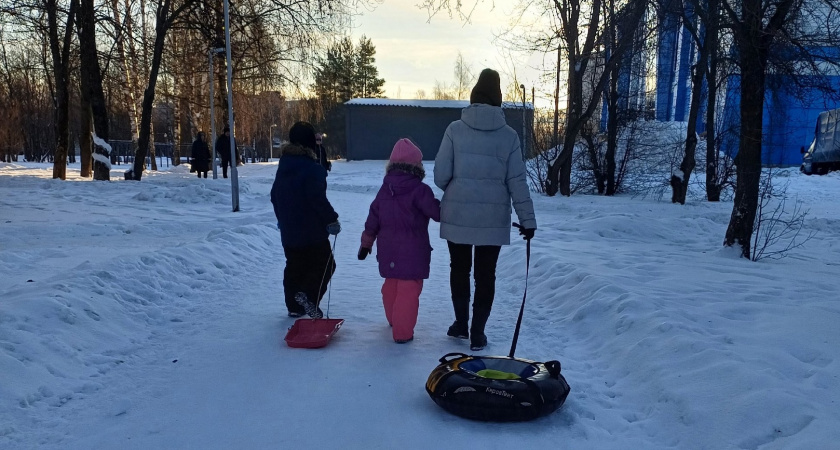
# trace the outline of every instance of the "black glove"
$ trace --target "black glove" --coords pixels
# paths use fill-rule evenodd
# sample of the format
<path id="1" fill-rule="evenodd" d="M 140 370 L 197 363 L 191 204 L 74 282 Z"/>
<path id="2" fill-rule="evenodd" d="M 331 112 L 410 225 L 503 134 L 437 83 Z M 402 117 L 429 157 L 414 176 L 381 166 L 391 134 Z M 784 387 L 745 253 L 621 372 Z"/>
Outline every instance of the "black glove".
<path id="1" fill-rule="evenodd" d="M 534 236 L 536 230 L 532 228 L 520 228 L 519 232 L 523 237 L 523 239 L 527 241 L 531 240 Z"/>
<path id="2" fill-rule="evenodd" d="M 331 161 L 327 161 L 326 164 L 326 169 L 329 171 L 331 171 L 332 166 Z"/>
<path id="3" fill-rule="evenodd" d="M 360 247 L 359 251 L 357 256 L 359 260 L 363 260 L 366 259 L 367 255 L 372 253 L 372 249 L 364 247 Z"/>
<path id="4" fill-rule="evenodd" d="M 336 235 L 340 233 L 341 229 L 340 223 L 337 221 L 332 223 L 327 226 L 327 230 L 330 235 Z"/>

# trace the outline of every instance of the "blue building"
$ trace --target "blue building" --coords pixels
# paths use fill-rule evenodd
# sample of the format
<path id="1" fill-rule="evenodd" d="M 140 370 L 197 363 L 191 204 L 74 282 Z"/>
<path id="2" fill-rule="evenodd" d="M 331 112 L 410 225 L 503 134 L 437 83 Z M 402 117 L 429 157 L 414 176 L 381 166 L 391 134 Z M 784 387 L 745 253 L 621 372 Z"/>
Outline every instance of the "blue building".
<path id="1" fill-rule="evenodd" d="M 815 88 L 795 88 L 795 83 L 787 76 L 768 74 L 767 79 L 763 119 L 764 136 L 762 162 L 768 165 L 798 165 L 802 162 L 801 148 L 809 145 L 813 139 L 816 121 L 820 112 L 840 107 L 840 102 L 829 98 Z M 655 102 L 655 119 L 661 121 L 687 121 L 691 98 L 691 71 L 697 60 L 697 50 L 690 32 L 682 21 L 690 20 L 697 24 L 697 16 L 689 9 L 685 18 L 674 15 L 664 18 L 658 29 L 656 61 Z M 737 153 L 740 100 L 740 78 L 737 74 L 729 77 L 718 91 L 717 122 L 723 130 L 732 132 L 722 134 L 721 150 L 732 156 Z M 827 81 L 836 91 L 840 91 L 840 73 L 827 76 Z M 703 107 L 698 118 L 697 130 L 702 133 L 705 129 L 705 113 Z M 840 58 L 840 51 L 826 48 L 823 53 L 828 57 Z M 805 75 L 797 78 L 808 82 L 818 78 Z M 631 98 L 636 94 L 630 91 Z"/>

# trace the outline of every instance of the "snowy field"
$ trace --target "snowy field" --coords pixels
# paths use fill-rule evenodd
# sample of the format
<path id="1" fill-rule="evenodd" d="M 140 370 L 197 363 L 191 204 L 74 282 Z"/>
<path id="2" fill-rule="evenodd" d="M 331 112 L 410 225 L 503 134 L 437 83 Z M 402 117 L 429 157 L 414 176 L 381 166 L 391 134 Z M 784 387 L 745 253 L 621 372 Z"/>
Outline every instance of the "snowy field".
<path id="1" fill-rule="evenodd" d="M 506 449 L 529 448 L 608 449 L 826 449 L 840 446 L 840 174 L 812 178 L 787 170 L 788 192 L 810 210 L 805 227 L 817 236 L 782 259 L 749 262 L 721 245 L 733 206 L 692 199 L 684 206 L 635 197 L 534 197 L 539 228 L 534 240 L 528 303 L 516 356 L 542 361 L 558 358 L 572 390 L 566 404 L 552 415 L 530 422 L 498 425 L 464 420 L 443 411 L 426 394 L 423 383 L 444 353 L 469 350 L 467 343 L 444 336 L 453 316 L 449 298 L 448 253 L 434 223 L 431 278 L 425 282 L 415 340 L 403 346 L 393 343 L 378 293 L 382 282 L 374 260 L 357 261 L 356 254 L 368 207 L 382 180 L 384 162 L 334 162 L 328 193 L 344 227 L 336 242 L 337 271 L 331 288 L 329 316 L 347 320 L 328 347 L 317 350 L 291 349 L 282 341 L 290 324 L 282 298 L 283 251 L 269 199 L 276 163 L 240 166 L 241 212 L 231 213 L 230 180 L 197 179 L 185 166 L 145 175 L 142 182 L 122 181 L 124 166 L 113 169 L 111 183 L 79 179 L 79 165 L 70 165 L 67 181 L 51 180 L 51 165 L 0 162 L 0 449 Z M 499 258 L 496 302 L 487 329 L 490 345 L 482 354 L 507 355 L 524 286 L 525 245 L 517 236 Z"/>

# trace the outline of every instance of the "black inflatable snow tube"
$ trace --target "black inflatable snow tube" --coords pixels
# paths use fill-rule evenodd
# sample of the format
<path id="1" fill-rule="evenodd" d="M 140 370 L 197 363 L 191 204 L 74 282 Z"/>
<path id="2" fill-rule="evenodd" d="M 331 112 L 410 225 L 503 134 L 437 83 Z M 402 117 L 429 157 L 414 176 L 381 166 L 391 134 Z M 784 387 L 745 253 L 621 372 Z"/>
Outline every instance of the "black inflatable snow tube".
<path id="1" fill-rule="evenodd" d="M 564 403 L 570 391 L 570 387 L 560 373 L 561 367 L 559 361 L 538 362 L 517 358 L 494 356 L 471 356 L 461 353 L 450 353 L 440 358 L 440 363 L 431 373 L 426 384 L 426 390 L 434 401 L 450 413 L 473 420 L 502 422 L 531 420 L 554 412 Z M 516 375 L 518 379 L 506 379 L 488 378 L 477 373 L 485 369 Z"/>

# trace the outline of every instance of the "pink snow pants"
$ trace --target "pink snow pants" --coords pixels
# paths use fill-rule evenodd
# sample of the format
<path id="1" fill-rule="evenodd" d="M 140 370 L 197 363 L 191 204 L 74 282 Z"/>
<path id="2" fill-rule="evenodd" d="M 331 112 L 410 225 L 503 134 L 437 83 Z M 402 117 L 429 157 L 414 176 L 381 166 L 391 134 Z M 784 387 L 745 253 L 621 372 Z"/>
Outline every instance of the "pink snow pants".
<path id="1" fill-rule="evenodd" d="M 423 280 L 406 280 L 386 278 L 381 290 L 386 317 L 388 321 L 392 326 L 392 332 L 394 340 L 406 340 L 412 338 L 417 320 L 419 305 L 419 298 L 423 285 Z"/>

